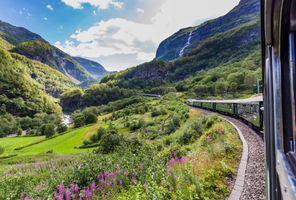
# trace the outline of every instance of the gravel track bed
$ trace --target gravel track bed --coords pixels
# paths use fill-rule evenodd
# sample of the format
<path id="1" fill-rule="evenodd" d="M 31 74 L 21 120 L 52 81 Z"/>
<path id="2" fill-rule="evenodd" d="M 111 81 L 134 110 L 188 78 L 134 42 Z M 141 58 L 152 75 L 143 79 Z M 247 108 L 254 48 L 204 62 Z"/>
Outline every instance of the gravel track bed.
<path id="1" fill-rule="evenodd" d="M 244 137 L 248 144 L 249 153 L 248 158 L 247 167 L 245 175 L 244 188 L 240 200 L 265 200 L 265 168 L 264 147 L 264 143 L 262 139 L 251 129 L 246 125 L 240 121 L 231 117 L 226 116 L 218 114 L 222 117 L 230 121 L 236 125 L 241 131 Z M 202 111 L 206 115 L 212 112 L 200 109 L 197 109 Z"/>

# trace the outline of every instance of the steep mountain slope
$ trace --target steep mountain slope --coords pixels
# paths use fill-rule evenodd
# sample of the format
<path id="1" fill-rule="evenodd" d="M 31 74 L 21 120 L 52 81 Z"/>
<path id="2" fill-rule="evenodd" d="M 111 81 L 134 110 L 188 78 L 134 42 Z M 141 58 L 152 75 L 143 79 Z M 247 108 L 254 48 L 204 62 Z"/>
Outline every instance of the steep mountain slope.
<path id="1" fill-rule="evenodd" d="M 21 27 L 16 27 L 9 24 L 0 20 L 0 36 L 5 40 L 12 44 L 17 44 L 21 42 L 33 40 L 43 40 L 40 36 L 34 33 L 33 33 L 26 29 Z"/>
<path id="2" fill-rule="evenodd" d="M 23 44 L 27 40 L 36 42 L 36 56 L 48 53 L 51 48 L 41 37 L 23 28 L 17 28 L 6 23 L 0 22 L 0 92 L 1 90 L 0 99 L 1 113 L 6 112 L 16 116 L 32 116 L 37 113 L 53 113 L 60 112 L 61 108 L 58 104 L 57 99 L 53 98 L 70 89 L 74 88 L 75 86 L 72 80 L 64 74 L 57 70 L 49 66 L 38 61 L 39 59 L 34 60 L 14 52 L 15 45 Z M 22 51 L 33 56 L 35 52 L 29 51 Z"/>
<path id="3" fill-rule="evenodd" d="M 93 79 L 100 79 L 105 75 L 109 73 L 101 64 L 97 63 L 97 62 L 82 58 L 78 57 L 74 57 L 74 60 L 79 63 L 82 67 L 84 67 L 89 74 Z"/>
<path id="4" fill-rule="evenodd" d="M 145 63 L 118 73 L 109 75 L 104 77 L 101 82 L 126 88 L 130 88 L 143 90 L 144 92 L 163 93 L 170 91 L 179 91 L 190 90 L 197 84 L 210 84 L 211 92 L 214 96 L 221 86 L 227 88 L 225 91 L 235 91 L 233 93 L 245 91 L 248 93 L 252 92 L 252 86 L 251 81 L 247 81 L 246 87 L 238 87 L 239 84 L 244 84 L 244 79 L 252 76 L 252 80 L 261 72 L 252 73 L 260 68 L 260 63 L 256 61 L 258 56 L 253 58 L 253 55 L 260 55 L 260 22 L 259 18 L 254 17 L 253 20 L 247 19 L 245 23 L 238 23 L 237 25 L 222 32 L 217 33 L 207 38 L 197 42 L 195 47 L 185 52 L 184 55 L 171 61 L 164 61 L 160 59 Z M 258 5 L 259 0 L 249 0 L 251 1 L 242 0 L 238 6 L 230 12 L 232 15 L 226 14 L 234 18 L 228 18 L 228 25 L 244 19 L 245 17 L 240 17 L 240 11 L 243 16 L 247 13 L 251 12 L 244 8 L 253 8 L 254 13 L 250 14 L 252 16 L 259 16 Z M 198 81 L 203 79 L 200 72 L 208 70 L 221 67 L 221 72 L 225 70 L 222 77 L 210 74 L 208 80 L 201 82 Z M 228 75 L 233 73 L 238 73 L 241 81 L 235 86 L 235 82 L 232 78 L 228 79 Z M 242 69 L 248 65 L 244 64 L 246 57 L 249 63 L 256 66 L 250 66 L 245 70 Z M 203 24 L 211 23 L 216 20 L 212 20 Z M 217 29 L 221 27 L 226 27 L 222 23 Z M 189 80 L 195 81 L 183 82 L 181 80 Z M 181 81 L 181 86 L 177 83 Z"/>
<path id="5" fill-rule="evenodd" d="M 40 76 L 39 82 L 32 77 L 33 75 L 37 80 L 37 72 L 34 76 L 33 71 L 37 69 L 37 67 L 43 68 L 45 73 L 49 72 L 52 69 L 48 69 L 40 63 L 35 63 L 21 56 L 17 55 L 12 55 L 7 51 L 0 48 L 0 92 L 1 90 L 0 99 L 0 103 L 2 112 L 7 112 L 19 116 L 32 116 L 37 113 L 42 112 L 51 113 L 60 112 L 61 110 L 55 99 L 47 94 L 45 91 L 45 86 L 41 84 L 41 82 L 46 81 Z M 48 81 L 47 84 L 55 83 L 55 81 L 51 79 L 53 81 Z M 62 74 L 59 75 L 61 76 L 56 78 L 64 79 Z M 56 74 L 53 73 L 49 76 L 53 76 Z M 38 70 L 41 74 L 43 72 Z"/>
<path id="6" fill-rule="evenodd" d="M 203 41 L 194 49 L 183 56 L 171 62 L 161 61 L 156 60 L 138 66 L 119 73 L 107 76 L 102 79 L 102 82 L 109 82 L 109 84 L 116 84 L 122 87 L 142 89 L 151 88 L 185 79 L 195 75 L 199 70 L 206 70 L 220 66 L 230 64 L 235 62 L 239 62 L 244 58 L 250 55 L 251 51 L 255 50 L 259 51 L 260 47 L 260 24 L 258 20 L 255 20 L 211 37 Z"/>
<path id="7" fill-rule="evenodd" d="M 11 51 L 25 56 L 28 58 L 39 61 L 50 66 L 55 69 L 63 73 L 72 79 L 73 82 L 78 83 L 91 80 L 94 78 L 90 75 L 94 72 L 86 70 L 90 67 L 85 68 L 74 59 L 74 58 L 55 47 L 51 45 L 40 36 L 25 29 L 20 27 L 16 27 L 7 23 L 0 21 L 0 43 L 5 42 L 11 44 Z M 87 62 L 86 58 L 84 62 Z"/>
<path id="8" fill-rule="evenodd" d="M 157 50 L 156 59 L 169 61 L 177 58 L 184 55 L 184 53 L 188 52 L 199 45 L 202 42 L 208 38 L 215 35 L 226 31 L 239 26 L 240 25 L 249 22 L 253 20 L 258 19 L 259 15 L 260 4 L 258 0 L 241 0 L 239 4 L 226 15 L 213 20 L 208 21 L 196 27 L 191 27 L 183 29 L 179 31 L 173 35 L 162 42 Z"/>

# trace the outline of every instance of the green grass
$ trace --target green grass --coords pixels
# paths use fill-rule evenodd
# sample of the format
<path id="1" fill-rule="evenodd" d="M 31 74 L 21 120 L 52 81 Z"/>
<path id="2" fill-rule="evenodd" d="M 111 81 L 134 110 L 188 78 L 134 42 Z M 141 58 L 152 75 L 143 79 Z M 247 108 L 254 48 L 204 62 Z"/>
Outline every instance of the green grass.
<path id="1" fill-rule="evenodd" d="M 0 139 L 0 147 L 1 145 L 4 149 L 4 155 L 9 155 L 14 153 L 18 153 L 13 149 L 26 145 L 31 144 L 31 143 L 39 141 L 44 139 L 46 137 L 42 136 L 39 136 L 35 137 L 20 137 L 8 138 L 4 138 Z"/>
<path id="2" fill-rule="evenodd" d="M 84 152 L 87 150 L 75 149 L 75 147 L 82 145 L 83 140 L 87 138 L 88 132 L 92 130 L 93 126 L 87 126 L 89 127 L 85 127 L 77 129 L 76 129 L 65 134 L 52 139 L 47 140 L 38 144 L 25 148 L 19 151 L 18 152 L 19 155 L 35 155 L 45 153 L 49 151 L 53 151 L 54 154 L 63 155 L 75 154 Z"/>
<path id="3" fill-rule="evenodd" d="M 88 152 L 92 150 L 92 148 L 86 149 L 80 149 L 74 148 L 81 146 L 84 140 L 89 138 L 93 133 L 95 133 L 98 127 L 98 124 L 95 124 L 72 130 L 62 135 L 60 135 L 51 139 L 46 140 L 44 136 L 32 137 L 24 137 L 4 138 L 0 139 L 0 146 L 4 147 L 4 155 L 8 155 L 17 154 L 15 157 L 1 160 L 5 160 L 5 162 L 14 161 L 14 162 L 21 161 L 27 162 L 24 158 L 32 158 L 36 157 L 36 159 L 41 158 L 45 158 L 63 155 L 71 155 L 83 153 Z M 20 150 L 15 150 L 15 148 L 31 144 L 42 140 L 44 141 L 34 145 L 26 147 Z M 48 154 L 49 151 L 52 151 L 52 153 Z"/>

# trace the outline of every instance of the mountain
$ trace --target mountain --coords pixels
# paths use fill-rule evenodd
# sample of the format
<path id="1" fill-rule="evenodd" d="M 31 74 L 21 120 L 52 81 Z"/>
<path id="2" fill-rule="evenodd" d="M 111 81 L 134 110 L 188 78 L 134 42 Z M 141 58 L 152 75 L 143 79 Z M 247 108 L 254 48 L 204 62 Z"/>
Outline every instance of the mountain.
<path id="1" fill-rule="evenodd" d="M 88 73 L 92 78 L 97 80 L 102 78 L 105 75 L 109 73 L 102 65 L 94 61 L 89 60 L 84 58 L 78 57 L 74 57 L 74 60 L 80 64 Z"/>
<path id="2" fill-rule="evenodd" d="M 12 50 L 16 47 L 15 45 L 21 44 L 27 41 L 44 41 L 41 37 L 23 28 L 17 28 L 4 22 L 0 22 L 0 92 L 1 90 L 0 99 L 1 114 L 7 112 L 16 116 L 32 116 L 38 113 L 53 113 L 62 112 L 57 100 L 53 97 L 57 97 L 62 93 L 75 87 L 75 86 L 72 80 L 64 74 L 59 71 L 54 69 L 51 67 L 36 60 L 31 59 L 15 52 Z M 38 47 L 40 51 L 48 52 L 48 45 L 45 45 L 44 49 Z"/>
<path id="3" fill-rule="evenodd" d="M 27 30 L 27 29 L 20 27 L 16 27 L 7 23 L 0 21 L 0 38 L 5 41 L 12 45 L 11 52 L 13 52 L 26 56 L 27 58 L 39 61 L 57 70 L 68 76 L 74 82 L 78 84 L 85 81 L 89 81 L 93 79 L 93 69 L 95 64 L 85 59 L 84 58 L 83 62 L 88 64 L 83 66 L 72 57 L 64 52 L 53 46 L 48 42 L 38 35 Z M 86 65 L 92 63 L 90 67 Z M 91 68 L 91 71 L 86 70 Z M 96 71 L 96 76 L 98 75 Z"/>
<path id="4" fill-rule="evenodd" d="M 17 116 L 32 116 L 37 113 L 53 113 L 60 112 L 61 110 L 56 99 L 49 95 L 49 93 L 56 94 L 70 89 L 73 85 L 69 78 L 47 66 L 39 62 L 33 61 L 23 56 L 16 54 L 12 54 L 0 47 L 0 92 L 1 90 L 0 99 L 0 104 L 2 112 L 7 112 Z"/>
<path id="5" fill-rule="evenodd" d="M 257 0 L 241 0 L 237 6 L 224 16 L 218 18 L 213 20 L 208 21 L 198 26 L 194 27 L 185 28 L 179 31 L 168 38 L 161 43 L 158 48 L 156 55 L 156 59 L 168 61 L 173 60 L 185 54 L 195 48 L 201 43 L 205 40 L 219 33 L 221 33 L 239 26 L 243 24 L 254 20 L 259 18 L 260 2 Z"/>
<path id="6" fill-rule="evenodd" d="M 183 29 L 161 43 L 157 53 L 157 59 L 126 70 L 116 74 L 109 75 L 103 78 L 101 82 L 113 85 L 115 84 L 121 87 L 138 89 L 146 91 L 148 90 L 156 92 L 162 87 L 166 86 L 170 87 L 179 81 L 191 78 L 198 77 L 196 80 L 201 80 L 199 72 L 219 67 L 227 67 L 228 73 L 235 73 L 241 71 L 245 66 L 244 61 L 247 57 L 249 63 L 257 63 L 249 69 L 246 73 L 242 75 L 242 79 L 254 70 L 260 69 L 260 64 L 257 60 L 253 60 L 252 55 L 259 55 L 260 51 L 260 30 L 259 7 L 259 0 L 241 0 L 238 6 L 237 6 L 226 15 L 213 20 L 208 21 L 197 27 Z M 219 74 L 214 76 L 203 83 L 213 83 L 214 91 L 216 86 L 214 83 L 218 82 L 227 81 L 227 74 L 223 73 L 224 77 L 220 77 Z M 191 39 L 190 43 L 184 51 L 183 56 L 176 56 L 184 47 L 189 35 L 192 30 Z M 237 66 L 231 70 L 228 66 Z"/>

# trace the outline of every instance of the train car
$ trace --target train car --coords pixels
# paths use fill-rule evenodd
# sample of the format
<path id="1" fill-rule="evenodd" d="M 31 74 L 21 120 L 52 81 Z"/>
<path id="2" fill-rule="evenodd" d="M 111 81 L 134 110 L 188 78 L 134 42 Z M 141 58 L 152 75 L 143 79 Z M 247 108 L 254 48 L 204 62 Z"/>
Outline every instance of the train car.
<path id="1" fill-rule="evenodd" d="M 242 121 L 250 127 L 255 131 L 263 138 L 263 111 L 262 109 L 263 105 L 263 101 L 261 96 L 258 96 L 258 97 L 250 99 L 234 100 L 205 100 L 189 99 L 186 103 L 191 106 L 205 109 L 226 115 L 231 116 L 238 119 Z"/>
<path id="2" fill-rule="evenodd" d="M 262 37 L 262 53 L 264 89 L 264 120 L 265 128 L 264 133 L 266 153 L 266 170 L 267 192 L 267 199 L 274 200 L 286 199 L 291 200 L 296 199 L 296 144 L 296 138 L 295 93 L 296 89 L 295 56 L 296 16 L 296 0 L 261 0 Z"/>

